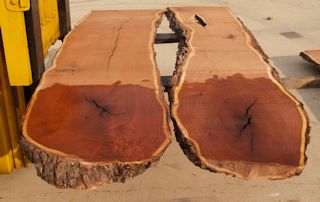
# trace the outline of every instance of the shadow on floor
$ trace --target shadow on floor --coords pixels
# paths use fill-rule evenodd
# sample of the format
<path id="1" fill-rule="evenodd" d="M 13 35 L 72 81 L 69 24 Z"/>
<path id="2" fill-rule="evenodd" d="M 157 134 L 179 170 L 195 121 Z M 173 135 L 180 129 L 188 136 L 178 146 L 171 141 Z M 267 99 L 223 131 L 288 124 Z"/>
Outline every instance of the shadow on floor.
<path id="1" fill-rule="evenodd" d="M 297 90 L 299 94 L 300 94 L 303 99 L 305 104 L 310 108 L 310 110 L 317 120 L 320 121 L 320 88 L 311 88 L 307 89 L 301 89 Z"/>
<path id="2" fill-rule="evenodd" d="M 320 68 L 308 62 L 303 59 L 298 55 L 291 55 L 289 56 L 273 57 L 269 59 L 273 62 L 273 64 L 276 68 L 282 75 L 281 76 L 286 78 L 290 77 L 294 77 L 315 76 L 320 76 Z"/>

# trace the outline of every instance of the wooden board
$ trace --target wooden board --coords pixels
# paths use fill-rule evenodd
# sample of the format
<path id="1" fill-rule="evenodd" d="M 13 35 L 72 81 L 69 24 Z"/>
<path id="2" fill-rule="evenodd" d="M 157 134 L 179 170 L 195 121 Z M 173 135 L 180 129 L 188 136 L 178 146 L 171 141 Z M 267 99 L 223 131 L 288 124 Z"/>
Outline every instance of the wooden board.
<path id="1" fill-rule="evenodd" d="M 193 163 L 205 169 L 234 175 L 246 179 L 259 178 L 280 179 L 301 173 L 306 162 L 305 151 L 307 142 L 308 126 L 307 118 L 301 103 L 297 100 L 279 84 L 277 72 L 268 63 L 268 59 L 248 29 L 226 7 L 198 7 L 196 8 L 170 8 L 166 14 L 170 22 L 170 26 L 181 38 L 177 59 L 175 75 L 172 80 L 174 86 L 170 96 L 172 114 L 175 124 L 177 138 L 184 152 Z"/>
<path id="2" fill-rule="evenodd" d="M 309 76 L 305 77 L 300 77 L 282 78 L 281 80 L 284 86 L 288 89 L 294 89 L 311 88 L 320 88 L 320 76 Z"/>
<path id="3" fill-rule="evenodd" d="M 94 188 L 104 183 L 117 182 L 122 182 L 141 173 L 153 163 L 158 160 L 170 142 L 171 138 L 167 122 L 167 109 L 163 96 L 163 91 L 154 57 L 153 43 L 156 35 L 156 28 L 160 22 L 163 12 L 158 10 L 135 11 L 94 11 L 81 22 L 65 39 L 61 49 L 56 58 L 53 67 L 45 73 L 29 105 L 23 124 L 23 134 L 21 141 L 25 153 L 35 165 L 39 176 L 49 183 L 61 188 L 74 188 L 81 189 Z"/>
<path id="4" fill-rule="evenodd" d="M 310 62 L 316 65 L 320 65 L 320 50 L 307 50 L 300 53 L 300 55 L 301 57 Z"/>

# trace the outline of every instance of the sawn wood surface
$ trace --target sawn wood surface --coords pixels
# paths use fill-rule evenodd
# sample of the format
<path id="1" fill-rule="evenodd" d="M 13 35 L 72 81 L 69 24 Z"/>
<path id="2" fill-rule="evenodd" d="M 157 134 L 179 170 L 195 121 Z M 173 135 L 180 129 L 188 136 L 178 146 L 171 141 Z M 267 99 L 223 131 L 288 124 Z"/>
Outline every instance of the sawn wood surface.
<path id="1" fill-rule="evenodd" d="M 237 17 L 232 14 L 228 8 L 222 7 L 191 7 L 189 8 L 170 8 L 166 14 L 169 19 L 171 28 L 183 39 L 179 46 L 175 75 L 171 81 L 174 85 L 171 95 L 171 109 L 176 129 L 176 136 L 182 148 L 191 161 L 202 168 L 234 175 L 246 179 L 259 178 L 280 179 L 301 173 L 306 161 L 305 150 L 308 132 L 308 123 L 306 115 L 301 103 L 279 84 L 277 72 L 268 63 L 268 59 L 250 32 Z"/>
<path id="2" fill-rule="evenodd" d="M 134 11 L 92 11 L 67 37 L 51 68 L 44 75 L 30 102 L 23 124 L 23 134 L 21 141 L 26 154 L 36 166 L 38 174 L 49 183 L 62 188 L 75 188 L 79 189 L 94 188 L 104 183 L 123 181 L 141 173 L 153 163 L 158 160 L 170 142 L 171 137 L 168 125 L 167 106 L 163 97 L 163 91 L 158 71 L 155 62 L 153 44 L 156 33 L 156 28 L 160 22 L 163 14 L 162 10 L 138 10 Z"/>

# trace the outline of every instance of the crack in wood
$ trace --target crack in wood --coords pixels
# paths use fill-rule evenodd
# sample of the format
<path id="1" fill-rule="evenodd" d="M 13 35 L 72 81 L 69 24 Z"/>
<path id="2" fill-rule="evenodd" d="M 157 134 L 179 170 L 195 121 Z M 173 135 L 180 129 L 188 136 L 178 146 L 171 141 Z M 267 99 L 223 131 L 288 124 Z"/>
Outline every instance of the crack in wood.
<path id="1" fill-rule="evenodd" d="M 257 100 L 256 98 L 255 101 L 250 105 L 249 106 L 246 110 L 245 116 L 247 117 L 249 113 L 250 109 L 252 109 L 252 107 L 256 104 Z"/>
<path id="2" fill-rule="evenodd" d="M 108 106 L 103 106 L 97 103 L 98 102 L 93 99 L 89 99 L 86 95 L 85 97 L 85 100 L 91 104 L 93 104 L 96 108 L 100 110 L 99 116 L 102 117 L 103 113 L 107 113 L 111 115 L 121 115 L 125 113 L 115 113 L 111 112 L 108 108 Z"/>
<path id="3" fill-rule="evenodd" d="M 116 50 L 118 45 L 118 41 L 120 33 L 119 31 L 116 38 L 116 39 L 114 43 L 113 49 L 109 57 L 108 62 L 108 66 L 107 64 L 108 69 L 108 73 L 110 68 L 110 63 L 113 56 Z"/>
<path id="4" fill-rule="evenodd" d="M 249 116 L 249 114 L 255 104 L 256 104 L 257 100 L 257 98 L 255 101 L 248 106 L 246 110 L 245 117 L 246 120 L 242 127 L 240 131 L 240 138 L 242 137 L 243 133 L 244 132 L 246 128 L 250 127 L 252 130 L 252 116 Z M 253 133 L 249 133 L 251 140 L 250 138 L 251 151 L 253 148 L 253 144 L 254 138 Z"/>
<path id="5" fill-rule="evenodd" d="M 108 59 L 107 68 L 107 69 L 109 73 L 110 65 L 111 61 L 113 56 L 114 56 L 115 51 L 117 50 L 118 44 L 120 33 L 120 32 L 125 24 L 129 22 L 132 18 L 129 19 L 121 24 L 118 29 L 117 31 L 117 35 L 115 40 L 114 43 L 112 51 Z"/>
<path id="6" fill-rule="evenodd" d="M 240 131 L 240 138 L 242 134 L 245 129 L 249 126 L 250 126 L 252 118 L 253 117 L 247 117 L 245 124 L 243 125 Z"/>
<path id="7" fill-rule="evenodd" d="M 202 27 L 206 27 L 207 25 L 207 24 L 203 18 L 195 14 L 194 16 L 197 21 L 197 23 L 201 25 Z"/>

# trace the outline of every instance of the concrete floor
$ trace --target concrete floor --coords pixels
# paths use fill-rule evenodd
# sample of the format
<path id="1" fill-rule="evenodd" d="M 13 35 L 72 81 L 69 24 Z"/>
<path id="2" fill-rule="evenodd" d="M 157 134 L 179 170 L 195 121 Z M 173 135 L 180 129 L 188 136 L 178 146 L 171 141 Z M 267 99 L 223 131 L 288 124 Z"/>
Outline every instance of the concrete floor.
<path id="1" fill-rule="evenodd" d="M 275 181 L 265 180 L 254 180 L 246 181 L 221 174 L 211 173 L 194 166 L 185 156 L 174 139 L 172 143 L 158 163 L 154 168 L 149 169 L 143 174 L 123 184 L 115 184 L 105 185 L 95 190 L 82 191 L 57 189 L 38 178 L 34 166 L 27 168 L 16 170 L 10 175 L 0 175 L 0 201 L 175 201 L 180 202 L 205 201 L 320 201 L 320 89 L 313 89 L 294 90 L 292 91 L 304 104 L 309 115 L 312 129 L 310 134 L 311 140 L 307 148 L 308 162 L 302 174 L 288 179 Z M 290 77 L 316 75 L 320 76 L 320 70 L 301 59 L 298 55 L 300 51 L 307 49 L 320 48 L 320 0 L 284 0 L 280 1 L 272 0 L 257 1 L 243 0 L 197 0 L 182 0 L 174 1 L 170 0 L 154 1 L 141 0 L 137 1 L 115 0 L 111 1 L 103 0 L 70 0 L 71 6 L 71 16 L 73 25 L 92 9 L 129 9 L 164 8 L 168 6 L 214 6 L 225 5 L 229 6 L 235 14 L 239 16 L 250 29 L 283 77 Z M 156 45 L 158 65 L 163 75 L 171 75 L 175 58 L 176 44 L 167 44 L 165 45 Z M 158 32 L 168 32 L 165 20 Z M 50 57 L 55 53 L 58 44 L 50 50 Z M 280 34 L 294 31 L 299 35 L 288 34 Z M 274 19 L 269 21 L 265 17 L 271 17 Z M 46 61 L 50 67 L 50 58 Z"/>

